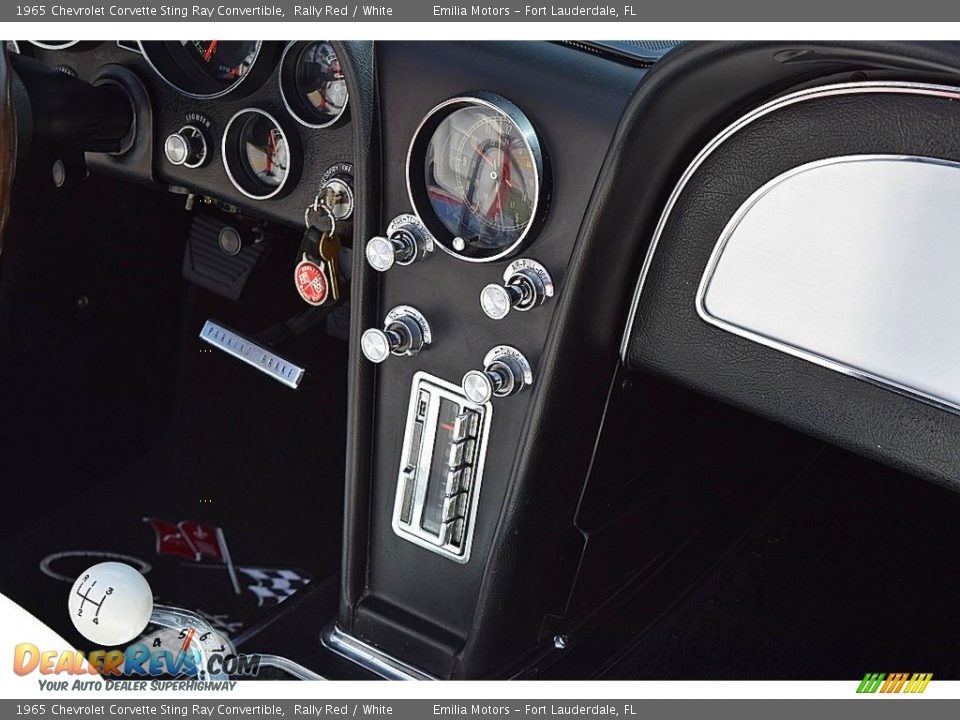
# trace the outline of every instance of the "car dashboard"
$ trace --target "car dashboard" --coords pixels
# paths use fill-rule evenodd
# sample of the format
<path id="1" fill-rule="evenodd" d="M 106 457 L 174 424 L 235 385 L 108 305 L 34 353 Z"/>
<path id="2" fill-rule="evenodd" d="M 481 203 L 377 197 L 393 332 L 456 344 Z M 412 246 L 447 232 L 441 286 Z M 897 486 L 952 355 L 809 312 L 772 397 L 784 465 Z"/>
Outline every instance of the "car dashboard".
<path id="1" fill-rule="evenodd" d="M 212 218 L 202 238 L 190 240 L 183 274 L 196 284 L 236 298 L 265 237 L 297 249 L 286 275 L 307 310 L 342 313 L 348 350 L 346 374 L 324 380 L 347 388 L 342 557 L 336 610 L 324 621 L 324 647 L 391 679 L 509 677 L 552 662 L 618 593 L 682 545 L 725 491 L 711 484 L 690 510 L 690 498 L 712 474 L 704 466 L 680 478 L 660 470 L 655 482 L 638 482 L 638 468 L 683 436 L 688 418 L 663 398 L 660 383 L 682 387 L 953 489 L 959 466 L 948 441 L 959 427 L 953 408 L 892 372 L 839 372 L 818 327 L 798 351 L 788 321 L 771 330 L 750 328 L 789 303 L 762 281 L 772 261 L 751 235 L 752 263 L 729 271 L 732 223 L 780 175 L 833 156 L 958 156 L 944 102 L 960 96 L 944 89 L 960 61 L 939 45 L 803 43 L 656 43 L 147 41 L 143 42 L 18 43 L 18 53 L 88 82 L 121 84 L 132 100 L 136 135 L 119 153 L 87 152 L 89 171 L 164 190 Z M 295 363 L 216 322 L 196 329 L 207 343 L 241 359 L 295 391 L 313 368 L 308 354 Z M 757 297 L 771 298 L 761 319 L 753 320 Z"/>

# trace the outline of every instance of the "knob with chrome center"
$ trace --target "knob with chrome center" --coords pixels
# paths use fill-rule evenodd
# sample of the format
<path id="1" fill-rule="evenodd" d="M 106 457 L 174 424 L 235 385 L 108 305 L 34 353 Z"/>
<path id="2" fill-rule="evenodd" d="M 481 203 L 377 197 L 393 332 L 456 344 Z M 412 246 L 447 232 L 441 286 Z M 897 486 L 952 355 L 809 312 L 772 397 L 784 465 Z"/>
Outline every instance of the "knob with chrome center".
<path id="1" fill-rule="evenodd" d="M 531 384 L 533 379 L 530 364 L 520 351 L 510 346 L 502 345 L 490 350 L 485 357 L 483 370 L 472 370 L 467 372 L 462 379 L 462 389 L 467 399 L 474 403 L 482 405 L 488 402 L 494 397 L 507 397 L 517 394 L 525 387 Z"/>
<path id="2" fill-rule="evenodd" d="M 177 166 L 181 165 L 188 168 L 198 168 L 206 162 L 208 155 L 207 143 L 202 131 L 194 125 L 185 125 L 181 129 L 167 137 L 164 144 L 164 154 L 170 163 Z"/>
<path id="3" fill-rule="evenodd" d="M 554 294 L 554 287 L 552 279 L 545 267 L 536 261 L 524 258 L 512 262 L 503 273 L 504 284 L 492 283 L 483 288 L 480 294 L 480 305 L 484 313 L 492 319 L 498 320 L 504 318 L 513 309 L 523 312 L 538 307 Z"/>
<path id="4" fill-rule="evenodd" d="M 365 255 L 370 267 L 379 272 L 385 272 L 395 265 L 411 265 L 433 250 L 433 237 L 416 215 L 405 214 L 397 217 L 390 223 L 385 236 L 378 236 L 369 240 L 365 248 Z"/>
<path id="5" fill-rule="evenodd" d="M 381 363 L 391 355 L 400 356 L 414 355 L 432 342 L 432 333 L 429 325 L 422 313 L 410 306 L 397 306 L 388 313 L 384 321 L 383 329 L 370 328 L 362 334 L 360 343 L 362 352 L 367 359 L 375 363 Z"/>

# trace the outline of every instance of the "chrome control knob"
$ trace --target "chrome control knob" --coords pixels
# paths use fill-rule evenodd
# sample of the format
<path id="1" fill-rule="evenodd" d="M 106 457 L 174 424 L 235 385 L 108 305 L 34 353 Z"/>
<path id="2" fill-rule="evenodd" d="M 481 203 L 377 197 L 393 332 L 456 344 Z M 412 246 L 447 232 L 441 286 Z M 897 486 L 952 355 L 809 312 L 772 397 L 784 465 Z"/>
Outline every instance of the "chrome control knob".
<path id="1" fill-rule="evenodd" d="M 551 276 L 544 266 L 534 260 L 526 259 L 518 259 L 507 267 L 503 274 L 504 284 L 492 283 L 483 288 L 480 294 L 480 305 L 484 313 L 492 319 L 498 320 L 504 318 L 512 310 L 525 311 L 538 307 L 554 294 L 554 286 Z"/>
<path id="2" fill-rule="evenodd" d="M 369 328 L 362 334 L 360 343 L 363 354 L 371 362 L 380 363 L 386 360 L 390 355 L 401 356 L 415 355 L 432 342 L 432 334 L 429 324 L 419 311 L 409 306 L 397 306 L 388 313 L 384 321 L 383 329 Z"/>
<path id="3" fill-rule="evenodd" d="M 164 144 L 164 153 L 167 159 L 172 165 L 196 168 L 204 164 L 208 157 L 207 143 L 202 131 L 193 125 L 185 125 L 181 129 L 167 137 Z"/>
<path id="4" fill-rule="evenodd" d="M 433 239 L 428 230 L 415 215 L 400 215 L 391 222 L 385 236 L 377 236 L 369 240 L 365 248 L 365 254 L 368 264 L 377 272 L 384 272 L 396 265 L 410 265 L 424 257 L 433 250 Z"/>
<path id="5" fill-rule="evenodd" d="M 494 397 L 507 397 L 517 394 L 525 387 L 533 383 L 532 370 L 525 356 L 512 346 L 501 345 L 491 349 L 484 358 L 484 370 L 470 370 L 464 376 L 461 383 L 464 394 L 471 402 L 482 405 L 488 402 Z"/>

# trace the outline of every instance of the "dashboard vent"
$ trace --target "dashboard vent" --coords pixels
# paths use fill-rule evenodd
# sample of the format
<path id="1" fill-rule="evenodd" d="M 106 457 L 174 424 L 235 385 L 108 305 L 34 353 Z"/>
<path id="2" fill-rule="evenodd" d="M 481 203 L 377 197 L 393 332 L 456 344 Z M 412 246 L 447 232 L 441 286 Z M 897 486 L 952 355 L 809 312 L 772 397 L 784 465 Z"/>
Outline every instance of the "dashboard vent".
<path id="1" fill-rule="evenodd" d="M 657 40 L 624 40 L 622 41 L 593 41 L 587 42 L 571 41 L 567 43 L 583 50 L 597 54 L 611 56 L 640 65 L 651 65 L 661 58 L 668 52 L 679 45 L 681 41 Z"/>

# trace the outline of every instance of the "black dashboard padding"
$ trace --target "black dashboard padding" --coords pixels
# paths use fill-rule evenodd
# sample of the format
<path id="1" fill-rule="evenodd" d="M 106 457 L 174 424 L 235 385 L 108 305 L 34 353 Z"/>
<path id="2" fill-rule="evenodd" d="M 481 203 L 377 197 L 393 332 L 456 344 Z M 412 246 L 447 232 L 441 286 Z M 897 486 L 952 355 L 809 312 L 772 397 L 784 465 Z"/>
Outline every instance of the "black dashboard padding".
<path id="1" fill-rule="evenodd" d="M 370 476 L 371 453 L 368 439 L 373 419 L 373 375 L 368 365 L 362 364 L 359 339 L 364 329 L 375 324 L 376 303 L 364 303 L 364 299 L 377 291 L 362 251 L 352 254 L 350 304 L 351 308 L 347 382 L 351 397 L 347 410 L 347 438 L 344 501 L 344 534 L 340 602 L 337 623 L 344 628 L 352 628 L 355 608 L 364 591 L 368 540 L 367 511 L 371 489 Z M 375 73 L 375 45 L 371 42 L 333 42 L 343 63 L 350 99 L 351 127 L 353 135 L 354 185 L 356 204 L 354 215 L 355 247 L 362 248 L 364 240 L 378 232 L 380 180 L 379 129 L 374 119 L 377 109 Z"/>
<path id="2" fill-rule="evenodd" d="M 957 102 L 946 98 L 896 94 L 863 94 L 811 100 L 783 108 L 748 125 L 725 142 L 700 166 L 678 199 L 658 244 L 638 308 L 627 358 L 632 367 L 645 368 L 725 401 L 945 485 L 960 489 L 960 416 L 777 351 L 709 325 L 698 316 L 693 300 L 707 261 L 726 223 L 747 197 L 766 182 L 792 168 L 819 159 L 845 155 L 875 153 L 917 155 L 960 161 L 960 114 Z"/>

